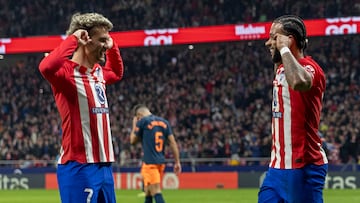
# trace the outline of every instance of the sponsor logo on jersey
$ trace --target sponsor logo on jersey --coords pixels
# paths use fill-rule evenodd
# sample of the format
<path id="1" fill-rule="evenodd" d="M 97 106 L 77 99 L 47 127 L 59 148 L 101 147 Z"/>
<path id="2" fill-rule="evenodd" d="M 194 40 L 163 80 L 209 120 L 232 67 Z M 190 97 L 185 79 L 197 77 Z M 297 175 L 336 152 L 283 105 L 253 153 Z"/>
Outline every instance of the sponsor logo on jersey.
<path id="1" fill-rule="evenodd" d="M 109 113 L 109 109 L 108 108 L 100 107 L 93 107 L 92 109 L 92 113 L 97 114 L 108 114 Z"/>
<path id="2" fill-rule="evenodd" d="M 282 112 L 272 112 L 272 117 L 275 118 L 282 118 Z"/>

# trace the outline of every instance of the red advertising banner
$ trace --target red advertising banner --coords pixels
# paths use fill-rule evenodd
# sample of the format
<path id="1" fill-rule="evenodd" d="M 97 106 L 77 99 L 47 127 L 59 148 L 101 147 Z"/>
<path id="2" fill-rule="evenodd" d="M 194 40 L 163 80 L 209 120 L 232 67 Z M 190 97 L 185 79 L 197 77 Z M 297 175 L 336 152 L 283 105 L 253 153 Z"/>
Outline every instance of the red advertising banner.
<path id="1" fill-rule="evenodd" d="M 238 172 L 197 172 L 195 173 L 182 173 L 178 176 L 173 173 L 165 173 L 162 179 L 161 187 L 165 189 L 213 189 L 220 188 L 233 189 L 238 188 Z M 140 173 L 115 173 L 114 175 L 115 189 L 141 189 L 142 180 Z"/>
<path id="2" fill-rule="evenodd" d="M 226 188 L 230 189 L 239 188 L 259 188 L 264 178 L 266 171 L 260 172 L 192 172 L 183 173 L 177 176 L 173 173 L 165 173 L 161 185 L 163 189 L 205 189 Z M 56 173 L 48 173 L 20 174 L 7 173 L 3 174 L 0 174 L 0 190 L 11 190 L 44 188 L 47 189 L 58 189 Z M 347 172 L 335 171 L 331 170 L 327 175 L 324 187 L 327 189 L 355 189 L 360 188 L 360 173 L 356 172 Z M 141 190 L 141 177 L 139 173 L 114 173 L 115 189 L 132 189 Z"/>
<path id="3" fill-rule="evenodd" d="M 200 173 L 184 173 L 180 174 L 179 179 L 180 183 L 179 185 L 179 189 L 214 189 L 218 188 L 233 189 L 238 188 L 238 173 L 236 172 L 202 172 Z"/>
<path id="4" fill-rule="evenodd" d="M 45 176 L 45 189 L 58 189 L 57 178 L 57 177 L 56 173 L 46 173 Z"/>
<path id="5" fill-rule="evenodd" d="M 264 40 L 268 38 L 268 33 L 272 22 L 264 22 L 262 23 L 239 24 L 211 26 L 207 26 L 184 28 L 176 28 L 143 30 L 120 32 L 111 32 L 111 35 L 120 48 L 133 47 L 153 46 L 202 43 L 234 41 L 249 40 Z M 61 35 L 55 36 L 46 36 L 15 38 L 0 38 L 0 54 L 9 54 L 39 52 L 47 52 L 55 48 L 66 36 Z M 308 36 L 322 36 L 343 35 L 356 34 L 360 33 L 360 16 L 354 16 L 352 17 L 332 18 L 308 20 L 304 21 L 307 28 Z"/>

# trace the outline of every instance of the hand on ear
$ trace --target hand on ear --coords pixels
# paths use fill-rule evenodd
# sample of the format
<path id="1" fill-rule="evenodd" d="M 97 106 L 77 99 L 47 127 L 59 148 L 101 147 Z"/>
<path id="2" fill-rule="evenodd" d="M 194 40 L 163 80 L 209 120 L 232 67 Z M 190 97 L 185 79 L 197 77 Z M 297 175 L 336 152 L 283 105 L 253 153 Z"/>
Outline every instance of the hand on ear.
<path id="1" fill-rule="evenodd" d="M 106 48 L 109 49 L 113 47 L 114 45 L 113 40 L 110 36 L 106 42 Z"/>
<path id="2" fill-rule="evenodd" d="M 91 37 L 90 39 L 88 32 L 86 30 L 82 29 L 79 29 L 77 30 L 72 34 L 77 37 L 78 41 L 78 44 L 81 45 L 85 45 L 91 41 Z"/>

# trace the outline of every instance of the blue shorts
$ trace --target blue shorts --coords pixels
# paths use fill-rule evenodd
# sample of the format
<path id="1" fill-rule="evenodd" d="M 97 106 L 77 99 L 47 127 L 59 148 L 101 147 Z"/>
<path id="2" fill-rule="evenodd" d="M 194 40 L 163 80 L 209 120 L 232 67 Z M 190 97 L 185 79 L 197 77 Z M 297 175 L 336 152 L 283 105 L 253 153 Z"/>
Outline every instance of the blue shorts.
<path id="1" fill-rule="evenodd" d="M 319 166 L 311 164 L 299 169 L 281 169 L 269 168 L 268 172 L 267 172 L 263 183 L 258 194 L 258 203 L 305 203 L 322 203 L 323 201 L 322 193 L 324 186 L 328 166 L 327 164 Z"/>
<path id="2" fill-rule="evenodd" d="M 57 176 L 61 200 L 62 203 L 115 203 L 116 201 L 114 187 L 114 182 L 113 178 L 112 167 L 110 163 L 92 164 L 82 164 L 73 161 L 66 164 L 59 164 L 57 171 Z"/>

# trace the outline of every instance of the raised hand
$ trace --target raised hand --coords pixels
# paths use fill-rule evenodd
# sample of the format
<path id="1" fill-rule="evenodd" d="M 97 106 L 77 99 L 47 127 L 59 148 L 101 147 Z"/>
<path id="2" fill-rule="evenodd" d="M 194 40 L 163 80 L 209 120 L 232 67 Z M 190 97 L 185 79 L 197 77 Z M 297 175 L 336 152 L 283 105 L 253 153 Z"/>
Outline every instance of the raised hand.
<path id="1" fill-rule="evenodd" d="M 87 31 L 83 29 L 78 29 L 80 30 L 77 30 L 72 34 L 76 36 L 78 40 L 78 44 L 81 45 L 85 45 L 91 41 L 91 37 L 90 39 L 88 32 Z"/>
<path id="2" fill-rule="evenodd" d="M 113 41 L 114 40 L 110 37 L 109 37 L 106 42 L 105 47 L 108 49 L 112 48 L 114 44 Z"/>

